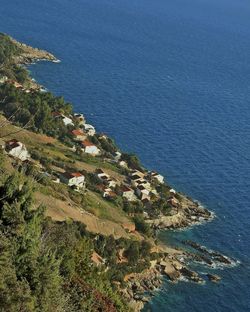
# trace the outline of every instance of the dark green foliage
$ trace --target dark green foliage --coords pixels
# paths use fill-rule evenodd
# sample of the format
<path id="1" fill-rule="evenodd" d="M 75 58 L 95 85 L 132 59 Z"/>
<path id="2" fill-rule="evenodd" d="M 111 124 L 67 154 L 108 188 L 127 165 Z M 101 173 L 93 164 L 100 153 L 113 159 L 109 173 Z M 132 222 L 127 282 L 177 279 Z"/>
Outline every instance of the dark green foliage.
<path id="1" fill-rule="evenodd" d="M 20 51 L 20 49 L 10 40 L 9 36 L 6 35 L 2 33 L 0 33 L 0 64 L 7 63 L 11 60 L 13 56 L 17 55 Z"/>
<path id="2" fill-rule="evenodd" d="M 143 171 L 143 169 L 137 156 L 133 154 L 123 153 L 121 157 L 121 160 L 126 161 L 128 165 L 129 168 L 138 170 Z"/>
<path id="3" fill-rule="evenodd" d="M 114 154 L 117 150 L 117 146 L 115 144 L 113 140 L 107 137 L 105 140 L 104 138 L 99 140 L 100 143 L 103 150 L 110 154 Z"/>
<path id="4" fill-rule="evenodd" d="M 134 241 L 129 239 L 121 238 L 115 240 L 113 236 L 107 237 L 100 235 L 94 241 L 94 248 L 102 257 L 106 259 L 107 264 L 109 265 L 110 269 L 107 273 L 111 280 L 118 281 L 124 284 L 124 275 L 134 272 L 142 272 L 144 269 L 149 268 L 150 252 L 151 246 L 148 242 L 144 241 Z M 119 263 L 118 258 L 118 254 L 123 251 L 123 255 L 128 262 Z"/>
<path id="5" fill-rule="evenodd" d="M 150 224 L 147 224 L 142 216 L 138 215 L 137 216 L 136 215 L 134 219 L 135 225 L 137 230 L 141 232 L 147 236 L 151 236 L 152 234 L 152 230 L 149 225 Z"/>
<path id="6" fill-rule="evenodd" d="M 142 213 L 144 209 L 143 210 L 143 205 L 141 201 L 131 202 L 130 202 L 127 200 L 123 198 L 123 209 L 126 213 L 131 214 L 138 213 Z"/>
<path id="7" fill-rule="evenodd" d="M 33 181 L 18 173 L 4 179 L 4 183 L 0 187 L 0 312 L 11 311 L 39 311 L 43 312 L 58 311 L 126 311 L 125 306 L 116 291 L 112 287 L 107 275 L 92 264 L 91 257 L 94 247 L 89 235 L 82 224 L 73 222 L 57 223 L 45 218 L 43 206 L 34 210 L 32 198 L 33 188 Z"/>
<path id="8" fill-rule="evenodd" d="M 9 84 L 5 84 L 0 87 L 0 100 L 6 99 L 0 105 L 0 110 L 2 110 L 7 118 L 13 115 L 12 121 L 17 124 L 23 126 L 29 121 L 29 129 L 38 132 L 46 134 L 50 136 L 57 137 L 63 140 L 69 137 L 69 130 L 59 118 L 55 118 L 51 115 L 53 111 L 63 111 L 67 115 L 73 112 L 71 105 L 65 102 L 62 97 L 56 97 L 49 93 L 34 92 L 32 93 L 26 93 Z"/>

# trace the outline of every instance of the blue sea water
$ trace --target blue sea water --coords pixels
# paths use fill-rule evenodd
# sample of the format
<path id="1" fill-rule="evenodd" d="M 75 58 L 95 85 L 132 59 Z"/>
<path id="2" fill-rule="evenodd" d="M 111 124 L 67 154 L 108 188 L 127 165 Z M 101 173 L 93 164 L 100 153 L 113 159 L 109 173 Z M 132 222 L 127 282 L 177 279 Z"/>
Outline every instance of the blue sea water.
<path id="1" fill-rule="evenodd" d="M 189 238 L 241 261 L 237 267 L 218 271 L 224 279 L 218 284 L 207 283 L 201 286 L 184 282 L 173 285 L 166 281 L 151 303 L 145 307 L 145 311 L 202 312 L 241 312 L 250 311 L 250 209 L 250 2 L 246 0 L 51 0 L 35 1 L 0 0 L 0 30 L 10 34 L 17 39 L 52 52 L 63 62 L 57 64 L 42 62 L 30 68 L 34 77 L 48 89 L 74 103 L 76 110 L 84 112 L 90 122 L 96 125 L 97 129 L 105 132 L 114 138 L 122 149 L 137 153 L 145 166 L 163 173 L 168 181 L 177 189 L 191 196 L 216 213 L 217 217 L 213 222 L 184 231 L 160 233 L 162 240 L 174 245 L 185 239 Z"/>

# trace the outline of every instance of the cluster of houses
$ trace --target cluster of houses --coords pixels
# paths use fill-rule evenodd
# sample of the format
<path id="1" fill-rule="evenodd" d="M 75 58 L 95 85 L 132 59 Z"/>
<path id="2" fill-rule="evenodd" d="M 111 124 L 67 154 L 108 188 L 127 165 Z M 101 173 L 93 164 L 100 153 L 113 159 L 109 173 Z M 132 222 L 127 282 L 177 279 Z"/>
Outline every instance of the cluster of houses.
<path id="1" fill-rule="evenodd" d="M 100 183 L 96 186 L 104 198 L 111 199 L 119 195 L 131 202 L 139 200 L 146 206 L 159 196 L 156 189 L 156 185 L 164 183 L 164 177 L 155 171 L 150 171 L 144 172 L 137 170 L 131 170 L 125 160 L 122 160 L 122 154 L 118 151 L 116 151 L 112 159 L 109 160 L 128 170 L 129 173 L 126 182 L 120 184 L 115 178 L 111 177 L 101 169 L 96 169 L 95 174 Z M 84 153 L 93 156 L 98 156 L 102 154 L 102 151 L 90 140 L 96 133 L 95 127 L 87 123 L 83 114 L 77 113 L 67 116 L 61 112 L 55 111 L 51 113 L 54 119 L 60 119 L 67 128 L 68 126 L 72 139 L 76 145 L 72 150 L 77 150 L 76 146 Z M 52 181 L 59 183 L 59 181 L 78 191 L 84 190 L 86 186 L 86 180 L 84 174 L 77 172 L 65 172 L 54 178 L 48 174 Z M 15 139 L 4 142 L 3 147 L 8 155 L 23 161 L 30 161 L 31 157 L 27 149 L 23 143 Z M 26 88 L 26 89 L 19 83 L 4 76 L 5 77 L 0 77 L 0 84 L 7 82 L 19 89 L 21 89 L 27 92 L 33 91 Z M 170 195 L 169 202 L 173 207 L 177 207 L 180 204 L 176 198 L 176 193 L 174 189 L 170 189 Z M 98 137 L 99 140 L 104 140 L 109 138 L 105 135 L 101 134 Z"/>
<path id="2" fill-rule="evenodd" d="M 124 189 L 123 196 L 125 197 L 130 201 L 134 200 L 133 199 L 133 195 L 136 195 L 139 200 L 140 200 L 144 203 L 150 202 L 150 201 L 154 195 L 155 198 L 158 194 L 155 188 L 155 184 L 164 183 L 164 177 L 156 172 L 153 171 L 149 172 L 142 172 L 138 170 L 131 170 L 129 176 L 130 186 L 132 187 L 125 187 Z"/>
<path id="3" fill-rule="evenodd" d="M 128 201 L 133 202 L 140 200 L 145 207 L 150 207 L 153 199 L 157 198 L 159 196 L 156 189 L 156 185 L 163 184 L 164 182 L 164 177 L 155 171 L 150 171 L 144 172 L 137 170 L 130 170 L 127 178 L 126 183 L 121 183 L 106 173 L 105 173 L 103 169 L 96 169 L 95 174 L 99 181 L 96 187 L 101 193 L 104 198 L 109 199 L 113 199 L 120 195 Z M 84 174 L 80 172 L 65 172 L 54 177 L 48 174 L 48 177 L 54 182 L 58 183 L 62 182 L 78 192 L 84 191 L 86 187 L 86 179 Z M 31 157 L 27 149 L 23 143 L 15 139 L 4 141 L 4 144 L 1 144 L 5 151 L 8 155 L 24 162 L 30 161 Z M 178 207 L 179 203 L 176 197 L 176 191 L 172 189 L 168 192 L 170 193 L 169 204 L 173 207 Z M 77 134 L 81 136 L 81 133 Z"/>
<path id="4" fill-rule="evenodd" d="M 111 177 L 101 169 L 97 169 L 95 173 L 100 182 L 97 186 L 98 190 L 102 193 L 103 197 L 108 198 L 113 198 L 119 195 L 125 198 L 129 201 L 132 202 L 140 200 L 145 205 L 151 201 L 153 196 L 157 198 L 158 194 L 155 188 L 155 184 L 164 183 L 164 177 L 156 172 L 154 171 L 144 173 L 138 170 L 130 170 L 129 177 L 127 183 L 120 184 L 118 181 Z"/>
<path id="5" fill-rule="evenodd" d="M 127 163 L 121 159 L 122 154 L 118 150 L 111 160 L 120 166 L 126 168 L 129 172 L 126 183 L 118 183 L 118 181 L 111 177 L 101 169 L 97 169 L 95 173 L 96 176 L 100 182 L 97 186 L 103 197 L 109 199 L 114 198 L 119 195 L 131 202 L 140 200 L 145 206 L 159 196 L 156 189 L 156 184 L 164 184 L 164 177 L 155 171 L 148 171 L 144 172 L 137 170 L 133 170 L 129 169 Z M 83 153 L 93 156 L 101 155 L 101 150 L 91 141 L 90 137 L 96 134 L 95 128 L 91 125 L 86 123 L 84 115 L 76 112 L 74 115 L 67 116 L 60 112 L 52 112 L 52 116 L 56 119 L 61 119 L 65 126 L 70 126 L 69 129 L 72 139 Z M 24 144 L 14 139 L 5 142 L 5 151 L 11 156 L 19 159 L 22 161 L 26 161 L 30 159 L 30 155 Z M 85 189 L 85 176 L 79 172 L 66 172 L 62 174 L 61 173 L 59 181 L 66 184 L 72 188 L 79 191 Z M 172 193 L 170 205 L 174 206 L 179 205 L 174 195 L 175 190 L 171 190 Z M 107 139 L 106 135 L 103 134 L 99 135 L 99 139 Z M 16 85 L 17 88 L 22 86 Z"/>
<path id="6" fill-rule="evenodd" d="M 108 199 L 115 198 L 117 195 L 115 191 L 116 186 L 120 185 L 116 179 L 112 178 L 106 173 L 101 169 L 97 169 L 95 173 L 100 182 L 97 186 L 97 189 L 101 192 L 103 197 L 106 198 L 110 198 Z"/>
<path id="7" fill-rule="evenodd" d="M 63 114 L 59 112 L 52 112 L 52 116 L 56 119 L 61 119 L 65 126 L 69 126 L 76 127 L 75 129 L 71 130 L 71 134 L 74 142 L 80 147 L 81 151 L 85 153 L 90 155 L 95 156 L 101 155 L 101 151 L 95 144 L 91 142 L 88 138 L 94 136 L 96 132 L 96 131 L 93 125 L 87 124 L 84 115 L 79 113 L 76 113 L 72 116 L 66 116 Z"/>
<path id="8" fill-rule="evenodd" d="M 1 143 L 2 148 L 3 148 L 8 155 L 23 162 L 28 162 L 32 159 L 25 145 L 21 142 L 15 139 L 12 139 Z M 60 179 L 56 177 L 54 177 L 48 174 L 46 174 L 46 176 L 51 178 L 54 182 L 58 183 L 60 182 L 64 183 L 73 188 L 76 190 L 81 190 L 85 188 L 86 180 L 85 182 L 85 177 L 82 173 L 78 172 L 65 172 L 60 175 Z"/>

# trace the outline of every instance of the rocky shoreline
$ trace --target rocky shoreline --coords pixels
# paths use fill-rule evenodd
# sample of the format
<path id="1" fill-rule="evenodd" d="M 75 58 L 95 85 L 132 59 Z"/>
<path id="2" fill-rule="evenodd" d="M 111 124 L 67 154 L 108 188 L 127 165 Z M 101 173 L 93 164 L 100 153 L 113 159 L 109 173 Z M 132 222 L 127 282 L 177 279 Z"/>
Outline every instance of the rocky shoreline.
<path id="1" fill-rule="evenodd" d="M 202 206 L 197 202 L 187 197 L 182 194 L 179 194 L 181 200 L 181 204 L 178 209 L 174 210 L 172 214 L 168 216 L 161 216 L 155 219 L 151 219 L 147 221 L 151 226 L 154 230 L 173 229 L 182 229 L 193 225 L 197 225 L 207 221 L 211 221 L 215 215 L 211 212 Z"/>
<path id="2" fill-rule="evenodd" d="M 161 244 L 155 247 L 159 257 L 157 260 L 151 261 L 151 268 L 145 272 L 128 276 L 126 289 L 120 290 L 134 311 L 141 311 L 146 303 L 150 301 L 163 282 L 165 277 L 169 282 L 174 283 L 181 281 L 203 284 L 207 282 L 217 283 L 222 279 L 219 275 L 211 273 L 210 271 L 219 267 L 232 267 L 238 262 L 216 251 L 210 250 L 203 246 L 193 241 L 188 240 L 182 242 L 183 247 L 171 247 Z M 206 209 L 197 202 L 180 193 L 182 204 L 176 213 L 171 216 L 161 216 L 161 218 L 146 220 L 156 231 L 161 230 L 167 230 L 184 229 L 188 227 L 210 221 L 215 217 L 215 214 Z M 201 274 L 190 269 L 188 265 L 192 263 L 197 263 L 203 266 L 205 272 Z"/>
<path id="3" fill-rule="evenodd" d="M 32 47 L 23 43 L 21 43 L 10 37 L 11 41 L 21 50 L 21 54 L 17 56 L 14 58 L 14 62 L 19 65 L 27 65 L 32 63 L 36 61 L 45 61 L 60 62 L 54 55 L 48 52 L 47 51 Z"/>
<path id="4" fill-rule="evenodd" d="M 218 267 L 231 267 L 236 265 L 236 261 L 216 251 L 213 251 L 192 241 L 182 241 L 183 245 L 190 247 L 190 251 L 181 248 L 177 249 L 164 246 L 159 247 L 158 252 L 160 256 L 158 260 L 151 261 L 151 268 L 142 273 L 134 274 L 130 274 L 126 279 L 126 288 L 120 290 L 125 299 L 129 302 L 130 307 L 135 311 L 141 311 L 146 303 L 150 301 L 163 282 L 165 277 L 169 282 L 174 283 L 181 281 L 191 282 L 199 284 L 203 284 L 207 282 L 217 283 L 222 279 L 219 275 L 211 273 L 211 269 L 214 269 Z M 190 269 L 189 266 L 190 263 L 198 263 L 204 266 L 203 270 L 208 272 L 199 273 Z"/>

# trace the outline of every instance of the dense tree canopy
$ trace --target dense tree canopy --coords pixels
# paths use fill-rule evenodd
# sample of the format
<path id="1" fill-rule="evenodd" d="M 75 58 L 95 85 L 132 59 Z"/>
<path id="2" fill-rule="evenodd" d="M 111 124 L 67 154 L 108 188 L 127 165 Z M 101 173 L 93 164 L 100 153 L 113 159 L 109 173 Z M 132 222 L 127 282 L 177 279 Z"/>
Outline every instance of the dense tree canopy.
<path id="1" fill-rule="evenodd" d="M 92 240 L 82 224 L 72 222 L 62 223 L 56 223 L 44 217 L 44 207 L 34 208 L 32 197 L 34 183 L 19 173 L 8 177 L 0 187 L 0 311 L 101 311 L 125 311 L 125 306 L 104 272 L 98 270 L 91 261 L 91 255 L 93 251 L 93 245 Z"/>

